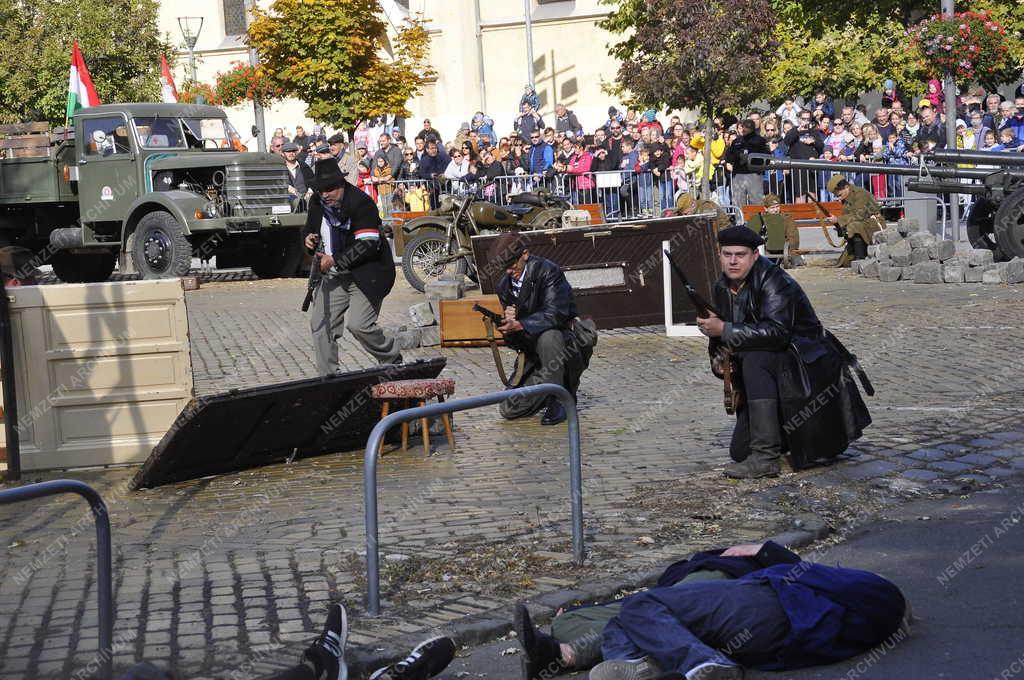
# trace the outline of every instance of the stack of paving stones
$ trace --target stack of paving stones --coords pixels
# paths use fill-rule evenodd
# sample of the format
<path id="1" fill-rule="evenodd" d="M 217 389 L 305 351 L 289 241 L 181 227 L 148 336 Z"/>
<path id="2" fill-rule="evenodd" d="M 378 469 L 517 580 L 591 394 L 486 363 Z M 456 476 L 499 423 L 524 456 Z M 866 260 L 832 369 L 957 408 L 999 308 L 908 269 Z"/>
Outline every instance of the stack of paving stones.
<path id="1" fill-rule="evenodd" d="M 885 282 L 910 281 L 929 284 L 946 283 L 982 283 L 991 284 L 1024 282 L 1024 259 L 1017 257 L 1010 261 L 995 263 L 991 250 L 973 248 L 970 244 L 941 239 L 920 227 L 918 220 L 903 219 L 876 233 L 873 244 L 868 246 L 866 259 L 853 261 L 850 266 L 854 272 Z"/>
<path id="2" fill-rule="evenodd" d="M 465 285 L 462 275 L 448 277 L 443 277 L 439 280 L 428 282 L 425 287 L 426 301 L 411 305 L 408 310 L 410 323 L 396 330 L 402 349 L 421 347 L 431 347 L 440 345 L 440 300 L 459 300 L 465 295 Z"/>

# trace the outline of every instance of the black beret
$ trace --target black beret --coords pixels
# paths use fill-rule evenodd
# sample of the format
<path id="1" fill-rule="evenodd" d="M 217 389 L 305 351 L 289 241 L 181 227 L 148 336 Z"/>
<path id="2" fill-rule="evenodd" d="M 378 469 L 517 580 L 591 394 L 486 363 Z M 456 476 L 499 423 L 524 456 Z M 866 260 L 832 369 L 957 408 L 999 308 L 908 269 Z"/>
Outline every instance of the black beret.
<path id="1" fill-rule="evenodd" d="M 764 243 L 763 239 L 755 232 L 746 226 L 742 225 L 737 225 L 720 230 L 717 238 L 720 246 L 741 246 L 756 249 Z"/>
<path id="2" fill-rule="evenodd" d="M 334 134 L 326 141 L 330 144 L 344 143 L 344 137 L 340 134 Z"/>

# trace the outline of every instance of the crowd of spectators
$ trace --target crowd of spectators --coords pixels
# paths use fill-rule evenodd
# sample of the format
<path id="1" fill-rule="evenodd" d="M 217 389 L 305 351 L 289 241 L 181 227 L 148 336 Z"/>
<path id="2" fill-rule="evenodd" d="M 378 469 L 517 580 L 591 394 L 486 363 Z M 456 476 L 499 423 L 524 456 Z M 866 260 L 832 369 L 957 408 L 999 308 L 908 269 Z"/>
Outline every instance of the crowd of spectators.
<path id="1" fill-rule="evenodd" d="M 805 192 L 824 193 L 823 172 L 754 171 L 745 165 L 748 153 L 767 153 L 783 158 L 913 165 L 929 150 L 946 146 L 945 125 L 955 125 L 958 149 L 1017 152 L 1024 150 L 1024 90 L 1019 86 L 1012 101 L 974 87 L 958 98 L 956 112 L 946 113 L 941 85 L 933 79 L 919 98 L 898 93 L 891 80 L 884 83 L 880 106 L 869 112 L 864 106 L 836 103 L 822 90 L 804 100 L 788 98 L 774 110 L 749 110 L 742 119 L 726 116 L 714 119 L 711 140 L 706 139 L 702 126 L 674 115 L 663 123 L 654 110 L 638 111 L 609 106 L 606 119 L 588 128 L 563 103 L 556 104 L 548 120 L 540 113 L 537 93 L 526 87 L 510 132 L 499 135 L 491 118 L 479 110 L 448 139 L 426 119 L 411 138 L 399 125 L 376 121 L 359 123 L 350 140 L 339 133 L 328 137 L 318 127 L 308 133 L 299 125 L 291 137 L 281 128 L 275 131 L 270 150 L 286 156 L 293 179 L 303 174 L 298 168 L 322 158 L 336 158 L 351 182 L 379 201 L 382 211 L 426 209 L 436 192 L 422 187 L 442 185 L 449 191 L 475 191 L 482 197 L 503 202 L 514 192 L 544 186 L 570 196 L 573 203 L 604 203 L 606 214 L 624 210 L 627 203 L 636 214 L 650 214 L 673 205 L 680 192 L 695 192 L 703 178 L 705 157 L 710 154 L 712 181 L 719 202 L 736 205 L 757 204 L 766 192 L 779 193 L 785 202 L 801 202 Z M 879 198 L 899 191 L 885 176 L 865 175 L 860 181 Z M 300 197 L 306 189 L 295 186 L 292 193 Z"/>

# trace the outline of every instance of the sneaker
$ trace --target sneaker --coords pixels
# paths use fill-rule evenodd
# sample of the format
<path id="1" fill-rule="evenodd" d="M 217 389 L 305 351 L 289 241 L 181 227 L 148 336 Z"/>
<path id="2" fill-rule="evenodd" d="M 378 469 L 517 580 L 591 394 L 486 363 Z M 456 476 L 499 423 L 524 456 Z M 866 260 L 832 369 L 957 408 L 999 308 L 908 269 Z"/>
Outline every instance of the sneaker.
<path id="1" fill-rule="evenodd" d="M 415 647 L 407 657 L 395 664 L 379 669 L 369 676 L 369 680 L 426 680 L 439 674 L 450 664 L 455 654 L 455 642 L 450 638 L 442 636 L 426 640 Z"/>
<path id="2" fill-rule="evenodd" d="M 314 643 L 307 649 L 303 656 L 304 660 L 310 661 L 316 669 L 318 680 L 347 680 L 348 676 L 347 664 L 344 659 L 344 653 L 348 629 L 347 614 L 343 604 L 334 604 L 329 608 L 327 620 L 324 630 Z"/>
<path id="3" fill-rule="evenodd" d="M 706 662 L 690 670 L 686 675 L 686 680 L 742 680 L 744 673 L 743 668 L 737 665 L 717 662 Z"/>
<path id="4" fill-rule="evenodd" d="M 631 660 L 611 660 L 602 662 L 593 668 L 589 674 L 589 680 L 653 680 L 658 674 L 658 670 L 647 657 Z"/>

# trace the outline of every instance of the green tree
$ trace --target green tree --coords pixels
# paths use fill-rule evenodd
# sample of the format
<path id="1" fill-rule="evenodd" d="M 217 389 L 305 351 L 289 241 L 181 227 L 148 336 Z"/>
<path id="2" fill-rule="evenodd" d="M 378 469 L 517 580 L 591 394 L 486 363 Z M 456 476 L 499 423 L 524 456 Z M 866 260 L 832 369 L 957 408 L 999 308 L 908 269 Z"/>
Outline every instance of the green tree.
<path id="1" fill-rule="evenodd" d="M 156 23 L 159 6 L 157 0 L 0 0 L 0 120 L 7 122 L 26 120 L 47 120 L 56 124 L 64 121 L 72 41 L 77 39 L 100 99 L 104 102 L 147 101 L 159 99 L 159 54 L 164 53 L 171 57 L 171 46 L 160 36 Z"/>
<path id="2" fill-rule="evenodd" d="M 707 143 L 702 194 L 708 196 L 711 158 L 710 143 L 713 138 L 713 118 L 724 112 L 741 108 L 763 95 L 764 66 L 774 60 L 777 44 L 773 37 L 776 20 L 770 0 L 621 0 L 601 0 L 606 4 L 619 4 L 601 26 L 612 33 L 623 35 L 624 39 L 610 46 L 610 53 L 621 61 L 612 90 L 631 104 L 643 108 L 700 109 L 706 118 L 705 135 Z"/>
<path id="3" fill-rule="evenodd" d="M 286 94 L 306 103 L 308 117 L 331 125 L 352 128 L 359 120 L 383 114 L 410 115 L 405 105 L 435 73 L 428 65 L 429 35 L 418 19 L 411 20 L 399 30 L 393 44 L 388 40 L 386 23 L 378 0 L 275 0 L 268 11 L 256 9 L 248 33 L 249 44 L 256 48 L 269 77 L 277 82 Z"/>

